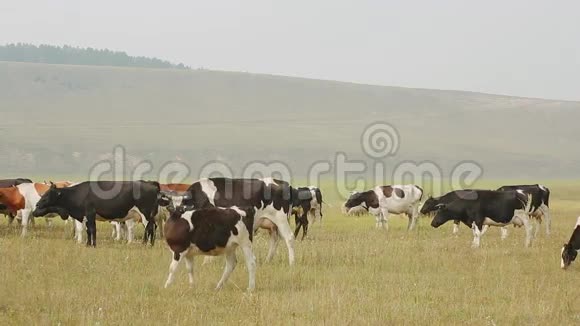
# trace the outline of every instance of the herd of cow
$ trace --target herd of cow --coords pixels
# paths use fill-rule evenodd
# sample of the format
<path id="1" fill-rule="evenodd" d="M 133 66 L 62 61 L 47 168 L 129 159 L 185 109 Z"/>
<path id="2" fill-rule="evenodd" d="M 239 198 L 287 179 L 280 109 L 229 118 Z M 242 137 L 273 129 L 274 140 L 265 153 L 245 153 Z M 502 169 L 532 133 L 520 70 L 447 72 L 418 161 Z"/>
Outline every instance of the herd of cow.
<path id="1" fill-rule="evenodd" d="M 173 257 L 165 287 L 169 286 L 180 261 L 185 260 L 189 281 L 193 284 L 193 257 L 197 255 L 212 256 L 224 255 L 226 259 L 225 270 L 216 288 L 221 288 L 236 266 L 236 248 L 241 248 L 249 275 L 249 290 L 254 290 L 256 263 L 252 247 L 253 235 L 260 228 L 268 230 L 270 239 L 266 262 L 272 260 L 280 236 L 286 242 L 289 264 L 294 264 L 294 240 L 302 228 L 303 238 L 307 235 L 309 223 L 322 219 L 322 192 L 316 187 L 293 187 L 285 181 L 270 178 L 256 179 L 206 178 L 190 184 L 162 184 L 152 181 L 104 181 L 35 183 L 28 179 L 12 179 L 0 180 L 0 212 L 9 217 L 11 223 L 16 217 L 22 221 L 22 237 L 26 235 L 28 223 L 36 217 L 60 217 L 68 221 L 71 216 L 75 223 L 75 235 L 78 242 L 82 242 L 82 229 L 86 226 L 87 246 L 96 246 L 96 221 L 107 221 L 113 223 L 113 236 L 117 239 L 126 238 L 128 242 L 132 242 L 135 225 L 140 222 L 145 226 L 143 242 L 154 244 L 157 229 L 169 246 Z M 368 191 L 352 193 L 342 207 L 345 214 L 354 215 L 369 213 L 376 217 L 376 228 L 388 228 L 388 214 L 406 214 L 409 220 L 408 229 L 413 229 L 420 214 L 433 216 L 431 226 L 437 228 L 450 220 L 454 220 L 454 234 L 458 231 L 460 222 L 472 228 L 474 237 L 472 247 L 479 247 L 482 236 L 490 226 L 502 226 L 502 239 L 507 237 L 507 225 L 523 226 L 526 232 L 525 247 L 529 246 L 545 220 L 546 234 L 550 233 L 549 189 L 541 185 L 504 186 L 496 190 L 457 190 L 435 198 L 429 197 L 422 204 L 423 190 L 417 185 L 376 186 Z M 566 268 L 574 261 L 580 248 L 580 216 L 571 237 L 561 250 L 561 267 Z M 293 233 L 288 222 L 292 213 L 295 217 L 296 227 Z"/>

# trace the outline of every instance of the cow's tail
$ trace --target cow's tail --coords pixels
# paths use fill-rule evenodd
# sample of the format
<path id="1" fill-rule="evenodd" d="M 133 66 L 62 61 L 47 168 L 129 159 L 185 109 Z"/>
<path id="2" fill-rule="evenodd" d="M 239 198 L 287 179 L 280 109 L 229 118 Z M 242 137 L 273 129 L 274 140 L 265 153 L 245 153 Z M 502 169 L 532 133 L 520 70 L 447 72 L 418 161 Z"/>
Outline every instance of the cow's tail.
<path id="1" fill-rule="evenodd" d="M 421 201 L 424 194 L 424 192 L 422 188 L 420 186 L 414 185 L 418 190 L 419 188 L 419 190 L 421 194 L 419 198 L 419 201 Z"/>
<path id="2" fill-rule="evenodd" d="M 517 193 L 522 197 L 519 197 L 520 202 L 521 202 L 525 213 L 529 215 L 533 213 L 532 202 L 532 195 L 530 194 L 525 194 L 523 191 L 517 190 Z"/>

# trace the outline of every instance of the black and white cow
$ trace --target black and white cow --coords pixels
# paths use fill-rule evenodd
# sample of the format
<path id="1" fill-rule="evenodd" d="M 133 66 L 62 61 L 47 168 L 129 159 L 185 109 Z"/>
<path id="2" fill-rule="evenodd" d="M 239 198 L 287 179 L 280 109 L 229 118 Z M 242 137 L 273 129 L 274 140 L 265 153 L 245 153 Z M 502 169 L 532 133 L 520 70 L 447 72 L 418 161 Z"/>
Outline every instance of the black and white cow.
<path id="1" fill-rule="evenodd" d="M 573 232 L 568 243 L 564 244 L 561 251 L 561 268 L 564 269 L 568 268 L 570 265 L 576 258 L 580 249 L 580 217 L 578 217 L 577 220 L 574 231 Z"/>
<path id="2" fill-rule="evenodd" d="M 160 190 L 159 183 L 148 181 L 87 181 L 65 188 L 57 188 L 53 185 L 39 200 L 33 213 L 34 216 L 41 216 L 51 213 L 58 213 L 64 220 L 71 216 L 77 221 L 82 222 L 86 217 L 87 241 L 87 246 L 96 246 L 96 220 L 107 221 L 123 221 L 133 219 L 136 213 L 143 220 L 149 221 L 144 238 L 144 242 L 150 241 L 153 246 L 155 238 L 155 224 L 154 217 L 157 212 L 158 205 L 157 201 Z"/>
<path id="3" fill-rule="evenodd" d="M 293 197 L 293 203 L 292 212 L 295 217 L 296 228 L 294 234 L 296 239 L 301 227 L 303 230 L 303 234 L 302 239 L 307 236 L 308 227 L 310 222 L 309 217 L 313 224 L 317 220 L 322 221 L 322 202 L 323 204 L 322 194 L 319 188 L 312 186 L 307 187 L 300 187 L 296 188 L 295 194 Z"/>
<path id="4" fill-rule="evenodd" d="M 431 226 L 437 228 L 450 220 L 458 220 L 468 226 L 472 227 L 474 238 L 472 245 L 475 248 L 480 246 L 480 240 L 483 233 L 484 225 L 499 226 L 505 226 L 511 224 L 518 226 L 525 226 L 526 234 L 525 246 L 527 247 L 531 244 L 532 236 L 532 226 L 529 219 L 529 215 L 531 211 L 531 196 L 525 194 L 521 191 L 504 191 L 482 190 L 472 190 L 469 195 L 466 194 L 448 203 L 436 204 L 437 212 L 432 221 Z"/>
<path id="5" fill-rule="evenodd" d="M 297 192 L 287 182 L 270 178 L 254 179 L 209 178 L 205 178 L 193 183 L 187 191 L 186 195 L 182 197 L 176 196 L 172 197 L 174 208 L 181 205 L 190 206 L 196 209 L 212 207 L 253 207 L 256 211 L 254 222 L 254 231 L 264 224 L 274 224 L 276 232 L 271 233 L 269 250 L 266 261 L 270 261 L 274 256 L 278 240 L 278 234 L 284 239 L 288 249 L 288 256 L 289 264 L 293 265 L 295 260 L 294 247 L 294 237 L 289 224 L 288 219 L 293 202 L 292 197 Z"/>
<path id="6" fill-rule="evenodd" d="M 438 197 L 434 197 L 430 196 L 423 204 L 420 209 L 420 213 L 424 215 L 437 211 L 437 205 L 442 204 L 448 204 L 457 199 L 462 198 L 472 198 L 473 192 L 478 190 L 470 189 L 463 189 L 449 192 L 443 195 Z M 460 220 L 456 219 L 453 222 L 453 234 L 458 234 L 459 228 Z M 502 240 L 506 238 L 508 233 L 507 231 L 507 227 L 501 227 L 501 238 Z M 484 228 L 482 232 L 482 236 L 486 232 L 489 226 L 484 224 Z"/>
<path id="7" fill-rule="evenodd" d="M 186 267 L 190 284 L 193 284 L 193 258 L 197 255 L 213 256 L 226 255 L 226 265 L 222 276 L 215 289 L 221 289 L 235 268 L 237 263 L 235 249 L 240 247 L 244 255 L 249 277 L 248 286 L 249 292 L 255 288 L 255 282 L 256 262 L 252 247 L 252 240 L 255 212 L 254 208 L 241 209 L 236 207 L 224 208 L 210 207 L 186 212 L 184 206 L 179 206 L 172 213 L 165 226 L 165 238 L 172 252 L 172 261 L 170 265 L 168 277 L 165 284 L 165 289 L 173 282 L 175 273 L 181 258 L 185 258 Z"/>
<path id="8" fill-rule="evenodd" d="M 413 185 L 389 185 L 387 186 L 378 186 L 373 189 L 366 191 L 353 193 L 348 199 L 343 206 L 343 213 L 350 215 L 355 215 L 362 211 L 367 211 L 376 216 L 376 228 L 388 228 L 388 219 L 389 213 L 396 214 L 405 214 L 409 217 L 408 230 L 412 230 L 415 226 L 418 215 L 418 207 L 424 191 L 419 186 Z"/>
<path id="9" fill-rule="evenodd" d="M 532 211 L 531 216 L 535 218 L 538 223 L 535 232 L 537 236 L 539 225 L 542 221 L 543 218 L 545 221 L 546 235 L 549 235 L 551 230 L 551 217 L 549 208 L 549 204 L 550 190 L 546 187 L 539 184 L 533 185 L 514 185 L 502 186 L 496 190 L 502 191 L 509 190 L 521 190 L 526 194 L 532 196 Z"/>

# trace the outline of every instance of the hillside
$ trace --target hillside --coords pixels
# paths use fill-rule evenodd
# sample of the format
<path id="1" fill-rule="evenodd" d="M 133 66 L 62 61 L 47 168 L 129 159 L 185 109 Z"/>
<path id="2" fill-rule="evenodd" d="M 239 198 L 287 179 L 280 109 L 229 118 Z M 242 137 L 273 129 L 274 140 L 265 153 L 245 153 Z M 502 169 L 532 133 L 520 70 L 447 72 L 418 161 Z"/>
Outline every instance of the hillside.
<path id="1" fill-rule="evenodd" d="M 472 160 L 482 164 L 486 177 L 535 178 L 579 177 L 580 153 L 575 146 L 580 136 L 580 129 L 575 125 L 580 117 L 580 102 L 572 102 L 512 97 L 476 93 L 374 86 L 253 74 L 193 70 L 140 69 L 0 62 L 0 169 L 2 175 L 86 175 L 88 167 L 111 151 L 114 145 L 123 144 L 133 158 L 151 160 L 158 168 L 162 162 L 179 159 L 190 164 L 195 176 L 202 165 L 209 161 L 220 160 L 232 164 L 237 174 L 249 161 L 286 161 L 297 176 L 304 175 L 313 162 L 332 158 L 337 151 L 348 153 L 349 159 L 369 160 L 362 152 L 360 141 L 363 128 L 374 121 L 386 121 L 396 127 L 400 135 L 400 149 L 396 157 L 386 160 L 390 166 L 403 160 L 436 162 L 446 174 L 459 161 Z"/>

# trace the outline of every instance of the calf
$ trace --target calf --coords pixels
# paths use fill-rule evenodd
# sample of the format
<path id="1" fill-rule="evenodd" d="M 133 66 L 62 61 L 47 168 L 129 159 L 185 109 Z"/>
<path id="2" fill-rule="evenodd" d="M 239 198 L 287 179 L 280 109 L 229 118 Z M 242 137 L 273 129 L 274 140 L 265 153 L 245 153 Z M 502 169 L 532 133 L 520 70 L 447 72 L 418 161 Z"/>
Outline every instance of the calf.
<path id="1" fill-rule="evenodd" d="M 322 195 L 320 189 L 311 185 L 310 187 L 301 187 L 297 188 L 294 196 L 293 197 L 293 205 L 292 212 L 295 217 L 296 228 L 294 234 L 296 239 L 301 227 L 303 230 L 302 240 L 307 234 L 309 221 L 309 217 L 311 218 L 313 223 L 318 219 L 322 222 Z"/>
<path id="2" fill-rule="evenodd" d="M 535 218 L 538 223 L 539 224 L 541 223 L 543 218 L 545 218 L 546 235 L 549 235 L 551 230 L 551 217 L 549 208 L 549 204 L 550 190 L 545 186 L 538 184 L 533 185 L 515 185 L 503 186 L 497 189 L 500 191 L 511 190 L 520 190 L 526 194 L 531 196 L 532 200 L 532 211 L 531 216 Z M 536 236 L 539 229 L 539 225 L 535 230 Z"/>
<path id="3" fill-rule="evenodd" d="M 198 209 L 212 207 L 253 207 L 256 211 L 253 227 L 254 231 L 266 224 L 273 224 L 277 232 L 271 233 L 269 250 L 266 261 L 270 261 L 274 256 L 278 240 L 278 234 L 284 239 L 287 247 L 289 264 L 293 265 L 295 260 L 294 249 L 294 238 L 288 220 L 292 204 L 292 197 L 296 191 L 287 182 L 270 178 L 255 179 L 208 178 L 199 180 L 191 185 L 184 196 L 175 196 L 171 198 L 175 207 L 181 204 Z M 268 222 L 264 222 L 267 218 Z"/>
<path id="4" fill-rule="evenodd" d="M 169 268 L 169 274 L 165 284 L 165 289 L 173 282 L 175 272 L 182 257 L 184 257 L 190 285 L 193 284 L 193 258 L 197 255 L 215 256 L 226 255 L 226 265 L 222 276 L 215 289 L 221 289 L 235 268 L 237 263 L 235 249 L 240 246 L 244 255 L 249 277 L 248 288 L 249 292 L 255 288 L 255 275 L 256 265 L 255 258 L 252 248 L 252 238 L 255 212 L 254 208 L 240 209 L 236 207 L 226 208 L 211 207 L 187 212 L 183 206 L 178 206 L 171 215 L 166 224 L 165 233 L 165 239 L 172 253 L 172 261 Z"/>
<path id="5" fill-rule="evenodd" d="M 580 249 L 580 217 L 578 217 L 577 220 L 574 231 L 573 232 L 568 243 L 564 244 L 561 251 L 561 268 L 566 269 L 576 258 Z"/>
<path id="6" fill-rule="evenodd" d="M 376 228 L 388 228 L 388 219 L 389 213 L 396 214 L 406 214 L 409 218 L 407 230 L 411 230 L 415 227 L 418 214 L 418 207 L 424 191 L 418 186 L 414 185 L 390 185 L 388 186 L 378 186 L 371 190 L 363 192 L 355 192 L 350 196 L 343 206 L 343 213 L 351 215 L 357 214 L 361 211 L 367 211 L 376 216 Z"/>
<path id="7" fill-rule="evenodd" d="M 76 221 L 81 222 L 86 218 L 87 238 L 87 246 L 96 246 L 96 220 L 111 221 L 128 221 L 137 213 L 141 220 L 147 219 L 148 223 L 144 237 L 146 243 L 148 239 L 153 246 L 155 238 L 155 223 L 154 218 L 158 207 L 157 200 L 160 189 L 159 183 L 147 181 L 87 181 L 65 188 L 59 189 L 53 186 L 45 193 L 37 204 L 33 216 L 40 216 L 50 213 L 57 213 L 66 219 L 71 215 Z"/>
<path id="8" fill-rule="evenodd" d="M 480 239 L 483 234 L 483 225 L 504 226 L 511 224 L 518 226 L 524 226 L 526 230 L 526 235 L 525 246 L 527 247 L 531 244 L 532 236 L 532 227 L 529 220 L 529 215 L 531 211 L 531 196 L 527 195 L 520 191 L 502 191 L 480 190 L 474 190 L 470 192 L 471 195 L 456 199 L 448 203 L 443 203 L 436 205 L 437 212 L 431 223 L 432 227 L 437 228 L 450 220 L 458 220 L 468 226 L 472 227 L 474 238 L 472 245 L 475 248 L 480 246 Z"/>

